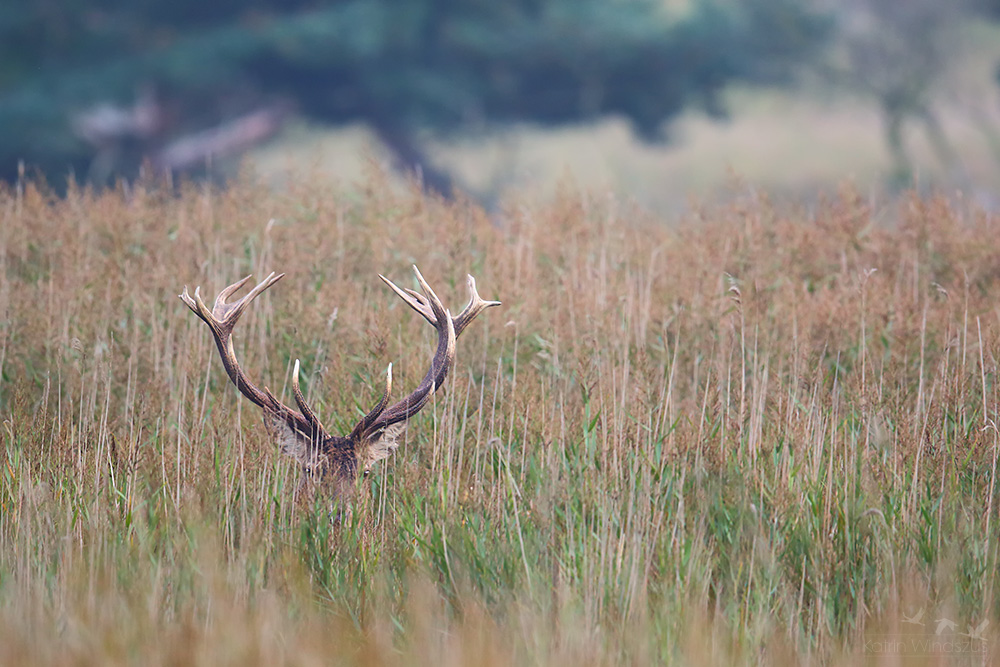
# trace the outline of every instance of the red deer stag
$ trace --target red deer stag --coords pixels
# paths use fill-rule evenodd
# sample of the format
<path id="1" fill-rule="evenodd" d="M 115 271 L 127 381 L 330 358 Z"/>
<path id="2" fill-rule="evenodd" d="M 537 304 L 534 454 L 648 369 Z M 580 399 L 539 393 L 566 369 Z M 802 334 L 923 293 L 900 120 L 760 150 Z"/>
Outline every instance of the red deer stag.
<path id="1" fill-rule="evenodd" d="M 298 383 L 299 361 L 295 361 L 292 377 L 292 390 L 298 411 L 281 403 L 265 386 L 262 390 L 249 380 L 237 360 L 232 340 L 233 329 L 250 302 L 284 276 L 272 273 L 241 299 L 231 303 L 230 298 L 250 280 L 249 276 L 227 287 L 219 295 L 210 311 L 196 288 L 192 299 L 186 287 L 180 297 L 188 307 L 208 325 L 212 332 L 227 374 L 240 392 L 263 410 L 268 430 L 278 441 L 283 451 L 292 456 L 301 464 L 306 477 L 331 481 L 339 491 L 352 484 L 360 471 L 367 474 L 373 464 L 389 456 L 397 448 L 397 440 L 405 422 L 425 405 L 437 388 L 441 387 L 453 363 L 456 340 L 470 323 L 486 308 L 500 305 L 500 301 L 485 301 L 478 295 L 474 277 L 468 276 L 470 302 L 458 316 L 453 318 L 414 265 L 414 271 L 424 294 L 400 288 L 383 276 L 379 276 L 401 299 L 434 326 L 438 334 L 437 349 L 428 371 L 416 389 L 403 399 L 389 407 L 392 378 L 392 364 L 388 366 L 384 393 L 375 407 L 357 423 L 348 436 L 330 436 L 306 402 Z"/>

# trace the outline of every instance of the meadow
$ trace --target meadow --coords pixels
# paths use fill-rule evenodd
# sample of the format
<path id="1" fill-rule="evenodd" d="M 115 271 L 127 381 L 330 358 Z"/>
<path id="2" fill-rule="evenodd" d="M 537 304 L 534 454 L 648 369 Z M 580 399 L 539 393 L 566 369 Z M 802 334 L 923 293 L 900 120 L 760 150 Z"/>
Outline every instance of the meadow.
<path id="1" fill-rule="evenodd" d="M 847 188 L 806 208 L 781 204 L 750 188 L 671 218 L 649 214 L 610 194 L 566 186 L 536 202 L 509 197 L 498 213 L 429 199 L 373 173 L 361 185 L 335 186 L 319 176 L 293 179 L 277 192 L 246 176 L 228 187 L 130 185 L 99 194 L 72 187 L 64 196 L 26 182 L 0 192 L 0 664 L 600 665 L 605 664 L 996 664 L 1000 655 L 998 432 L 1000 333 L 1000 220 L 961 200 L 912 195 L 877 203 Z M 377 400 L 389 361 L 400 393 L 416 385 L 433 353 L 434 331 L 377 280 L 378 272 L 411 288 L 414 262 L 454 313 L 465 304 L 465 273 L 476 275 L 482 297 L 504 302 L 480 316 L 459 341 L 454 373 L 432 403 L 411 421 L 401 449 L 357 486 L 347 508 L 334 515 L 324 495 L 292 498 L 300 473 L 267 437 L 259 412 L 228 382 L 208 330 L 176 297 L 185 285 L 211 295 L 245 275 L 288 274 L 252 304 L 236 331 L 236 349 L 248 374 L 289 403 L 291 364 L 301 358 L 303 389 L 329 430 L 342 435 Z"/>

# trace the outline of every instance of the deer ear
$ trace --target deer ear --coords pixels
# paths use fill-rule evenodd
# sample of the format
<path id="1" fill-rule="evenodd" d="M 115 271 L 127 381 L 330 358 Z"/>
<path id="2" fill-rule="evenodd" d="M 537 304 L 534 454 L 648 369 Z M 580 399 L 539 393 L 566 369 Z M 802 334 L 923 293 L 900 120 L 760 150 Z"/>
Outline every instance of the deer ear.
<path id="1" fill-rule="evenodd" d="M 386 459 L 398 448 L 400 436 L 405 432 L 405 422 L 390 425 L 380 432 L 377 432 L 368 442 L 365 452 L 363 464 L 363 468 L 367 469 L 376 462 Z"/>
<path id="2" fill-rule="evenodd" d="M 265 409 L 265 424 L 268 432 L 278 443 L 283 454 L 290 456 L 302 465 L 307 465 L 313 461 L 313 448 L 309 436 L 292 427 L 287 421 L 271 411 Z"/>

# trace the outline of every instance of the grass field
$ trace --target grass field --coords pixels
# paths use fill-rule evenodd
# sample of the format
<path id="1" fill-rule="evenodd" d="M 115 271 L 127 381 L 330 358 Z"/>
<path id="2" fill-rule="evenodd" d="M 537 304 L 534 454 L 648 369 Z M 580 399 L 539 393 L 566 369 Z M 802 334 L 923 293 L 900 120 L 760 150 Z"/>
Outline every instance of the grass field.
<path id="1" fill-rule="evenodd" d="M 510 205 L 499 226 L 475 207 L 431 202 L 375 176 L 356 188 L 332 189 L 324 178 L 297 178 L 278 194 L 247 179 L 223 191 L 190 186 L 176 197 L 138 186 L 99 196 L 76 190 L 59 199 L 30 186 L 0 192 L 0 664 L 400 664 L 1000 664 L 998 432 L 1000 333 L 1000 221 L 963 204 L 912 197 L 881 207 L 848 190 L 807 210 L 783 207 L 751 193 L 678 219 L 659 219 L 606 196 L 564 187 L 542 203 Z M 258 412 L 229 385 L 206 327 L 175 297 L 185 284 L 213 294 L 243 275 L 285 271 L 288 277 L 253 303 L 237 330 L 237 349 L 251 376 L 289 401 L 290 365 L 302 359 L 304 389 L 330 430 L 342 434 L 376 401 L 390 360 L 401 392 L 418 383 L 433 352 L 434 332 L 376 279 L 379 272 L 408 286 L 415 262 L 452 311 L 465 304 L 464 275 L 476 275 L 482 295 L 505 303 L 484 313 L 460 340 L 454 373 L 433 403 L 411 422 L 403 447 L 358 488 L 340 523 L 332 523 L 327 500 L 292 501 L 299 474 L 268 440 Z"/>

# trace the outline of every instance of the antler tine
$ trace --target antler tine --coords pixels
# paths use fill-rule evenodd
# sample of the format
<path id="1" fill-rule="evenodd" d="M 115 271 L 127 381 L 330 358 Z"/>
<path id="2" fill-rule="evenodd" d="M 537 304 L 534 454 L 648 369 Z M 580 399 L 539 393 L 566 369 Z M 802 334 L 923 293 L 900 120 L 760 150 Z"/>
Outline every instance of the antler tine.
<path id="1" fill-rule="evenodd" d="M 401 299 L 433 325 L 437 326 L 439 313 L 444 311 L 443 306 L 438 298 L 415 265 L 411 266 L 419 283 L 426 296 L 415 291 L 399 287 L 379 273 L 379 276 Z"/>
<path id="2" fill-rule="evenodd" d="M 217 297 L 213 309 L 213 315 L 221 306 L 225 306 L 229 298 L 245 285 L 252 277 L 252 273 L 237 282 L 228 286 L 221 291 Z M 271 280 L 275 274 L 272 271 L 265 280 L 261 284 Z M 283 274 L 273 281 L 275 282 L 285 275 Z"/>
<path id="3" fill-rule="evenodd" d="M 314 425 L 325 432 L 318 418 L 305 401 L 305 398 L 300 389 L 299 379 L 300 361 L 296 359 L 293 366 L 292 383 L 293 396 L 299 409 L 308 422 Z"/>
<path id="4" fill-rule="evenodd" d="M 401 299 L 433 325 L 436 325 L 436 319 L 427 299 L 422 295 L 412 290 L 399 287 L 383 275 L 379 274 L 379 278 L 391 288 Z"/>
<path id="5" fill-rule="evenodd" d="M 470 299 L 469 303 L 457 317 L 454 324 L 455 328 L 456 338 L 461 335 L 461 333 L 468 325 L 474 319 L 484 310 L 490 307 L 502 305 L 500 301 L 488 301 L 481 298 L 477 290 L 475 277 L 468 273 L 467 278 L 468 289 L 470 294 Z"/>
<path id="6" fill-rule="evenodd" d="M 439 298 L 424 278 L 416 265 L 412 265 L 415 276 L 422 289 L 436 320 L 441 322 L 440 318 L 444 316 L 446 312 Z M 409 291 L 413 294 L 416 292 Z"/>
<path id="7" fill-rule="evenodd" d="M 192 312 L 214 329 L 216 325 L 214 316 L 201 298 L 200 293 L 200 286 L 195 288 L 194 298 L 189 294 L 188 287 L 185 285 L 182 292 L 179 296 Z"/>
<path id="8" fill-rule="evenodd" d="M 367 431 L 372 424 L 382 415 L 390 399 L 392 386 L 392 362 L 387 366 L 385 388 L 382 397 L 373 409 L 361 419 L 351 432 L 350 437 L 355 438 Z"/>
<path id="9" fill-rule="evenodd" d="M 276 274 L 272 271 L 266 278 L 257 285 L 245 296 L 234 303 L 229 303 L 229 298 L 250 280 L 250 276 L 222 290 L 216 299 L 213 309 L 213 315 L 223 321 L 234 325 L 250 303 L 264 291 L 283 278 L 285 274 Z"/>

